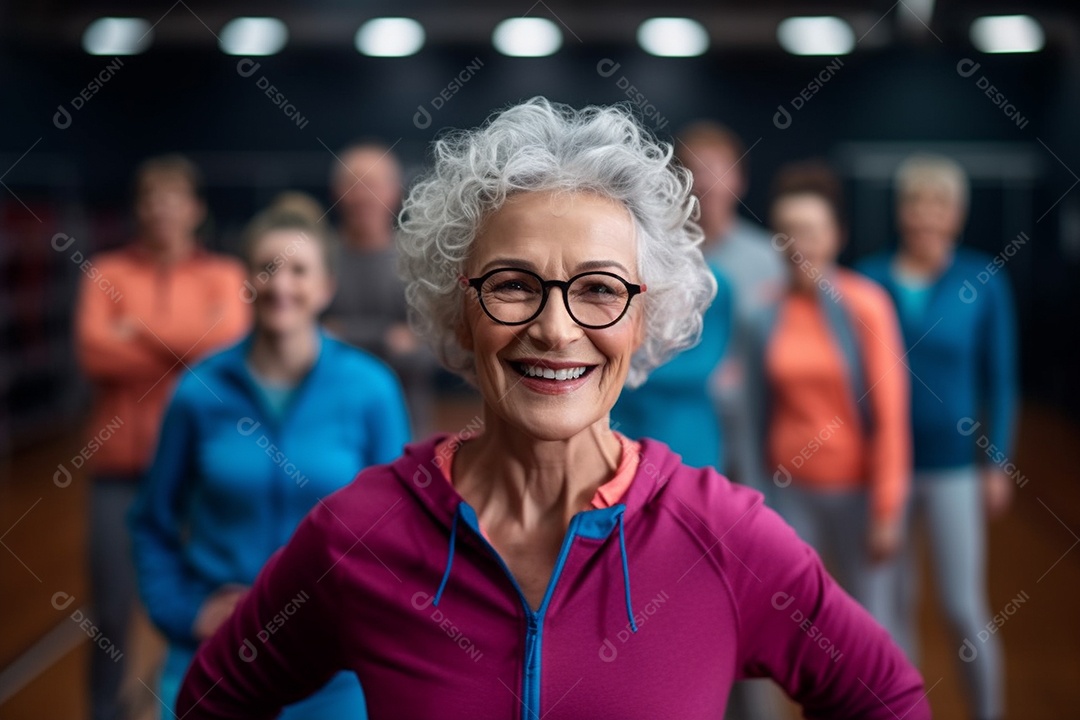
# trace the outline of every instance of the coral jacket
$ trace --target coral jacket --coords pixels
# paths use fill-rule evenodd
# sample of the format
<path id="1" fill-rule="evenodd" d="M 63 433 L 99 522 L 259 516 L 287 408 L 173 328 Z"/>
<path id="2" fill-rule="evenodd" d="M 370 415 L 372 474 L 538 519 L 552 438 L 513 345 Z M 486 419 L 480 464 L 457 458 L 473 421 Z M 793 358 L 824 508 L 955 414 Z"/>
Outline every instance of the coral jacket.
<path id="1" fill-rule="evenodd" d="M 164 267 L 138 244 L 92 257 L 81 282 L 76 313 L 76 345 L 80 364 L 94 386 L 95 396 L 88 434 L 104 438 L 87 462 L 96 475 L 127 475 L 145 471 L 152 458 L 164 409 L 179 373 L 212 350 L 239 339 L 250 326 L 250 304 L 244 301 L 246 272 L 239 261 L 199 249 L 180 262 Z"/>
<path id="2" fill-rule="evenodd" d="M 820 294 L 789 293 L 781 303 L 766 354 L 766 371 L 770 388 L 771 410 L 766 444 L 770 469 L 778 481 L 793 480 L 801 486 L 818 491 L 868 489 L 873 517 L 898 522 L 908 495 L 912 470 L 909 401 L 909 371 L 904 363 L 905 351 L 897 314 L 886 292 L 875 282 L 855 272 L 838 269 L 829 276 L 829 288 Z M 849 319 L 850 331 L 862 365 L 863 388 L 853 388 L 852 374 L 821 304 L 831 301 L 825 294 L 838 291 L 842 315 Z M 865 403 L 869 427 L 864 427 L 859 405 Z"/>

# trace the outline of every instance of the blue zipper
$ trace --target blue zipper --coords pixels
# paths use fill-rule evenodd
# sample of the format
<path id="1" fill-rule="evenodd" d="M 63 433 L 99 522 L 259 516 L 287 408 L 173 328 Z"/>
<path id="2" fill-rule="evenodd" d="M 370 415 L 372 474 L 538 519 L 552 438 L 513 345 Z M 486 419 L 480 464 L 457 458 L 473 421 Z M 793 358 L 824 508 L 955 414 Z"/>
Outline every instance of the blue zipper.
<path id="1" fill-rule="evenodd" d="M 477 531 L 478 536 L 490 550 L 509 579 L 520 600 L 526 616 L 525 667 L 522 696 L 522 720 L 541 720 L 540 708 L 541 649 L 544 616 L 574 539 L 579 519 L 584 513 L 579 512 L 572 517 L 544 597 L 538 610 L 534 612 L 530 606 L 516 579 L 496 549 Z M 479 530 L 478 521 L 475 512 L 467 503 L 463 503 L 470 512 L 475 530 Z"/>

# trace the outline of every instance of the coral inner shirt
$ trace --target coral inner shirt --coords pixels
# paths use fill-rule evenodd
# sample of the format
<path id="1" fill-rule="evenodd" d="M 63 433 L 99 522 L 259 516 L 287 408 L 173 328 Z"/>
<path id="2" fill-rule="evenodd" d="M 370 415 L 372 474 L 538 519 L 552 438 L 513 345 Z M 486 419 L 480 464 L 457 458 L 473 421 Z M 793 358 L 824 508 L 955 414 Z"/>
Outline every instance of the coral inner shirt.
<path id="1" fill-rule="evenodd" d="M 637 470 L 641 454 L 641 447 L 639 442 L 631 440 L 617 431 L 615 435 L 621 444 L 621 459 L 613 477 L 598 488 L 591 499 L 589 507 L 595 509 L 610 507 L 618 503 L 629 487 Z M 456 436 L 450 435 L 439 442 L 435 448 L 435 457 L 441 460 L 438 464 L 446 481 L 453 485 L 453 481 L 450 474 L 454 458 L 461 443 Z"/>

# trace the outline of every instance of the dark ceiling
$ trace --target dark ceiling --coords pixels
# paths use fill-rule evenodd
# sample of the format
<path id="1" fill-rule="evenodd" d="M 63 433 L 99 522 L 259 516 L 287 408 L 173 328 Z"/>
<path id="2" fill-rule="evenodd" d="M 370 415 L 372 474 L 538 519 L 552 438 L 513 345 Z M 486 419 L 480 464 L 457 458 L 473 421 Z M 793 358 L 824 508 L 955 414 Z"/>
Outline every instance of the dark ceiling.
<path id="1" fill-rule="evenodd" d="M 525 15 L 551 18 L 563 26 L 567 43 L 632 43 L 638 23 L 655 15 L 694 17 L 708 28 L 714 49 L 776 48 L 776 24 L 791 15 L 837 15 L 849 21 L 858 36 L 867 35 L 867 45 L 932 41 L 934 37 L 960 37 L 966 35 L 967 24 L 977 15 L 1022 12 L 1036 16 L 1046 30 L 1049 45 L 1077 47 L 1080 4 L 1075 0 L 998 1 L 942 0 L 829 0 L 812 4 L 795 0 L 755 0 L 751 2 L 719 2 L 704 0 L 540 0 L 439 2 L 432 0 L 294 2 L 286 0 L 215 2 L 207 0 L 163 0 L 154 3 L 135 0 L 13 0 L 1 11 L 0 38 L 5 44 L 78 48 L 83 29 L 98 16 L 138 16 L 154 22 L 154 47 L 215 48 L 215 36 L 227 21 L 238 16 L 275 16 L 287 22 L 291 47 L 350 46 L 356 29 L 367 18 L 390 15 L 415 17 L 424 24 L 430 44 L 488 43 L 493 26 L 506 17 Z"/>

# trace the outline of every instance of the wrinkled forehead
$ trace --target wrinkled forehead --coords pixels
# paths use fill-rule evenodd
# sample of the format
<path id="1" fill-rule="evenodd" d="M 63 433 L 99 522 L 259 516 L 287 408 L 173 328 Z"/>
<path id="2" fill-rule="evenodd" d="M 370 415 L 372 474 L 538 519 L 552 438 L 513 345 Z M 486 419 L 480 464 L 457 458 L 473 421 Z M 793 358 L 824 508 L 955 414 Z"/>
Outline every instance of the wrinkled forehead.
<path id="1" fill-rule="evenodd" d="M 469 265 L 473 270 L 486 265 L 493 259 L 515 259 L 538 270 L 546 269 L 567 272 L 581 266 L 607 261 L 632 269 L 637 268 L 637 226 L 630 211 L 622 202 L 592 191 L 531 191 L 513 194 L 498 208 L 488 213 L 481 222 L 470 248 Z"/>

